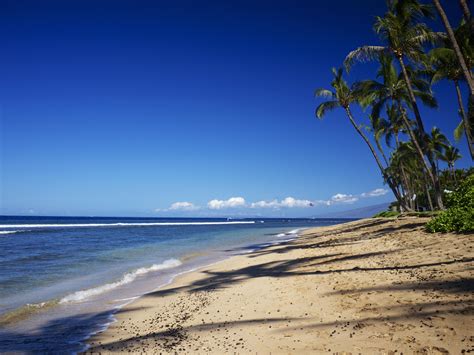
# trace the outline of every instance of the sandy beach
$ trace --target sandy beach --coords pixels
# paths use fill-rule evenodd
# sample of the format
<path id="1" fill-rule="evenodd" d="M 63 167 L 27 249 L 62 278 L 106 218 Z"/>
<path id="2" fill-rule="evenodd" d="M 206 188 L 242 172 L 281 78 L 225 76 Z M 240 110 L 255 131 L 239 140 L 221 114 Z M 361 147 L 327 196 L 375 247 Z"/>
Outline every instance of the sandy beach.
<path id="1" fill-rule="evenodd" d="M 142 297 L 120 310 L 116 315 L 117 320 L 104 332 L 89 339 L 89 353 L 126 352 L 159 353 L 285 353 L 412 354 L 457 354 L 474 351 L 473 285 L 474 255 L 472 234 L 429 234 L 423 230 L 427 219 L 406 217 L 397 219 L 367 219 L 344 224 L 307 230 L 296 240 L 231 258 L 214 265 L 178 277 L 172 284 Z"/>

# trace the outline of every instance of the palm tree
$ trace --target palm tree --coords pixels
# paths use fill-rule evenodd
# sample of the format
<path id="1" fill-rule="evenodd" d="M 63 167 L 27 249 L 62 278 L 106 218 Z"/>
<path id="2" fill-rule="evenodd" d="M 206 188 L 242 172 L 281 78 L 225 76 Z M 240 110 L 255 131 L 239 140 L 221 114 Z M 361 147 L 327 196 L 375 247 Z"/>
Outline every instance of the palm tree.
<path id="1" fill-rule="evenodd" d="M 471 71 L 466 62 L 454 32 L 450 24 L 446 14 L 439 0 L 432 0 L 435 6 L 446 29 L 447 33 L 455 54 L 467 83 L 470 91 L 470 96 L 473 97 L 474 95 L 474 82 Z M 470 13 L 469 18 L 470 20 Z M 467 3 L 466 6 L 467 9 Z"/>
<path id="2" fill-rule="evenodd" d="M 445 46 L 433 49 L 429 54 L 430 62 L 433 68 L 432 83 L 445 79 L 452 81 L 454 84 L 457 96 L 459 111 L 462 121 L 462 125 L 468 144 L 470 154 L 472 159 L 474 160 L 474 140 L 472 136 L 472 128 L 464 108 L 463 100 L 461 92 L 460 83 L 464 78 L 462 71 L 453 49 L 449 48 L 449 44 Z M 455 35 L 461 45 L 466 62 L 470 69 L 474 63 L 474 47 L 470 43 L 469 36 L 466 32 L 464 25 L 457 29 Z"/>
<path id="3" fill-rule="evenodd" d="M 426 137 L 427 141 L 426 143 L 427 153 L 437 160 L 442 158 L 445 149 L 450 145 L 448 140 L 446 136 L 441 132 L 439 128 L 433 127 L 431 131 L 431 135 Z M 437 163 L 437 170 L 439 171 L 438 167 Z"/>
<path id="4" fill-rule="evenodd" d="M 437 169 L 430 168 L 426 162 L 424 154 L 423 143 L 414 131 L 410 120 L 401 102 L 405 102 L 410 106 L 409 96 L 406 83 L 402 75 L 398 74 L 394 65 L 392 57 L 386 54 L 379 54 L 380 67 L 377 72 L 377 77 L 382 79 L 380 82 L 375 80 L 367 80 L 359 82 L 354 85 L 360 104 L 364 107 L 372 104 L 372 116 L 378 115 L 382 106 L 389 103 L 391 105 L 387 107 L 387 113 L 391 120 L 403 122 L 404 127 L 411 140 L 420 160 L 423 164 L 422 170 L 426 173 L 429 179 L 435 188 L 437 179 L 436 180 Z M 429 83 L 414 72 L 410 70 L 410 75 L 413 79 L 414 93 L 422 102 L 431 107 L 437 107 L 436 99 L 432 96 Z"/>
<path id="5" fill-rule="evenodd" d="M 389 7 L 388 11 L 384 17 L 377 17 L 374 26 L 374 30 L 387 44 L 387 46 L 363 46 L 356 49 L 349 53 L 344 62 L 348 71 L 356 59 L 360 61 L 377 59 L 381 53 L 388 53 L 396 58 L 400 65 L 407 88 L 411 107 L 413 109 L 419 129 L 424 132 L 424 126 L 418 106 L 411 79 L 405 62 L 405 58 L 416 61 L 420 61 L 424 56 L 424 50 L 423 46 L 428 42 L 432 43 L 439 39 L 440 35 L 433 32 L 423 23 L 416 22 L 420 16 L 431 16 L 432 12 L 430 7 L 426 5 L 420 4 L 415 0 L 394 0 L 388 3 Z"/>
<path id="6" fill-rule="evenodd" d="M 424 174 L 420 173 L 423 168 L 420 163 L 416 150 L 412 142 L 400 142 L 392 154 L 389 168 L 387 169 L 389 173 L 398 178 L 399 183 L 401 184 L 403 193 L 402 196 L 406 205 L 412 209 L 416 209 L 415 204 L 419 204 L 423 189 L 426 195 L 429 208 L 433 211 L 433 206 L 429 192 L 429 188 L 426 182 L 426 177 Z"/>
<path id="7" fill-rule="evenodd" d="M 432 12 L 431 7 L 420 3 L 415 0 L 394 0 L 388 3 L 389 8 L 384 17 L 377 17 L 375 22 L 374 29 L 388 46 L 364 46 L 356 49 L 348 54 L 344 62 L 348 71 L 355 60 L 362 61 L 376 59 L 382 53 L 388 53 L 394 56 L 399 62 L 408 93 L 409 101 L 409 106 L 414 112 L 417 124 L 420 134 L 421 142 L 425 141 L 426 134 L 413 87 L 412 81 L 407 67 L 405 63 L 405 58 L 416 62 L 425 57 L 424 50 L 425 43 L 433 43 L 442 38 L 442 34 L 437 34 L 432 31 L 423 23 L 419 23 L 418 20 L 421 16 L 432 16 Z M 437 174 L 431 177 L 434 185 L 437 205 L 440 209 L 444 209 L 441 191 L 439 184 Z M 433 172 L 436 171 L 435 162 L 428 157 Z"/>
<path id="8" fill-rule="evenodd" d="M 350 108 L 350 104 L 357 102 L 358 99 L 354 91 L 342 77 L 343 72 L 342 68 L 337 70 L 333 67 L 332 72 L 334 77 L 331 84 L 333 91 L 321 88 L 315 90 L 315 96 L 329 99 L 323 102 L 317 107 L 315 112 L 317 117 L 321 119 L 326 113 L 336 108 L 343 108 L 353 127 L 369 148 L 382 174 L 398 201 L 401 202 L 400 196 L 393 183 L 391 178 L 386 174 L 385 169 L 380 160 L 374 148 L 369 140 L 360 128 L 355 121 Z"/>
<path id="9" fill-rule="evenodd" d="M 449 145 L 449 146 L 445 148 L 444 153 L 441 157 L 442 160 L 446 162 L 451 173 L 452 174 L 455 185 L 457 185 L 456 176 L 454 166 L 455 162 L 462 157 L 459 152 L 459 149 Z"/>
<path id="10" fill-rule="evenodd" d="M 465 20 L 468 22 L 472 19 L 471 18 L 470 10 L 467 4 L 466 0 L 460 0 L 460 4 L 464 15 Z"/>
<path id="11" fill-rule="evenodd" d="M 462 70 L 463 75 L 466 81 L 469 88 L 468 107 L 468 122 L 474 122 L 474 80 L 470 68 L 467 64 L 453 30 L 450 24 L 446 14 L 439 0 L 432 0 L 437 10 L 446 29 L 448 36 L 457 59 L 460 66 Z M 464 10 L 464 15 L 469 18 L 467 26 L 470 33 L 474 32 L 474 23 L 470 17 L 470 12 Z M 465 127 L 466 131 L 469 127 Z M 465 4 L 467 9 L 467 4 Z M 463 4 L 463 1 L 460 2 Z"/>
<path id="12" fill-rule="evenodd" d="M 376 145 L 383 158 L 386 165 L 388 166 L 389 164 L 388 160 L 382 147 L 380 141 L 382 137 L 386 137 L 390 135 L 390 122 L 382 117 L 375 117 L 374 115 L 370 115 L 371 127 L 368 128 L 373 134 Z"/>
<path id="13" fill-rule="evenodd" d="M 399 134 L 404 133 L 408 134 L 405 127 L 405 123 L 403 120 L 399 110 L 395 105 L 391 104 L 393 105 L 387 106 L 386 112 L 390 125 L 390 129 L 386 137 L 387 146 L 391 147 L 391 140 L 393 135 L 395 141 L 395 148 L 398 148 L 400 144 Z"/>

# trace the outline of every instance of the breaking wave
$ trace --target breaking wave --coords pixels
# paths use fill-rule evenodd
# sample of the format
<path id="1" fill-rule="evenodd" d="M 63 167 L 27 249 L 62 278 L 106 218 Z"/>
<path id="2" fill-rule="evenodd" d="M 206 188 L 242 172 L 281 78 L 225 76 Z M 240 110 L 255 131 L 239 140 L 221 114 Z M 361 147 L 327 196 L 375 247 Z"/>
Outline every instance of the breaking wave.
<path id="1" fill-rule="evenodd" d="M 256 221 L 228 221 L 224 222 L 167 222 L 133 223 L 107 223 L 79 224 L 81 223 L 73 224 L 21 224 L 17 225 L 9 224 L 0 225 L 0 228 L 50 228 L 93 227 L 119 227 L 142 226 L 186 226 L 190 225 L 195 226 L 204 225 L 222 225 L 245 224 L 254 224 Z M 11 232 L 9 231 L 3 231 L 2 235 L 3 234 L 8 234 L 4 232 Z"/>
<path id="2" fill-rule="evenodd" d="M 135 280 L 139 276 L 151 272 L 176 267 L 182 265 L 181 261 L 174 259 L 169 259 L 160 264 L 155 264 L 149 267 L 143 267 L 129 273 L 127 273 L 118 281 L 111 283 L 106 284 L 96 287 L 85 290 L 78 291 L 71 294 L 62 298 L 58 303 L 79 302 L 83 301 L 92 296 L 98 295 L 111 290 L 118 287 L 129 283 Z"/>

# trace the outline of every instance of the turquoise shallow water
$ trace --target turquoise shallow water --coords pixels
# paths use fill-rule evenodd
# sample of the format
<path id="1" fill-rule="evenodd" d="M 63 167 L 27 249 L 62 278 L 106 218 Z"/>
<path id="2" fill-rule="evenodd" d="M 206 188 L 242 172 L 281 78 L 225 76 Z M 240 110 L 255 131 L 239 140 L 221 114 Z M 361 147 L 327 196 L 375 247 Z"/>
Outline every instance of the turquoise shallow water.
<path id="1" fill-rule="evenodd" d="M 0 326 L 0 351 L 75 353 L 83 348 L 82 340 L 95 331 L 102 329 L 110 321 L 113 311 L 138 296 L 168 282 L 178 274 L 225 258 L 232 254 L 243 253 L 269 243 L 282 241 L 295 237 L 297 231 L 303 228 L 341 223 L 346 220 L 334 219 L 253 219 L 237 220 L 215 219 L 87 218 L 52 217 L 5 217 L 0 217 L 0 316 L 10 321 Z"/>

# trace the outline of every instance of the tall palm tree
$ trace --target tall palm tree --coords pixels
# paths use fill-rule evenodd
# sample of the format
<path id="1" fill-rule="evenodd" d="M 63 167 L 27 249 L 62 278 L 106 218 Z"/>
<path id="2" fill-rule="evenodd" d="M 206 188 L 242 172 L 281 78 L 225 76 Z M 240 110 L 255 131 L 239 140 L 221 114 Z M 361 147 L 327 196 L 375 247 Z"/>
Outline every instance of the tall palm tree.
<path id="1" fill-rule="evenodd" d="M 457 185 L 455 169 L 454 170 L 454 165 L 456 161 L 462 157 L 459 152 L 459 149 L 454 147 L 450 145 L 450 146 L 446 147 L 444 151 L 444 153 L 441 157 L 442 160 L 446 162 L 451 173 L 454 181 L 455 185 Z"/>
<path id="2" fill-rule="evenodd" d="M 357 48 L 348 54 L 344 62 L 345 66 L 349 70 L 353 63 L 357 60 L 361 61 L 377 59 L 381 53 L 388 53 L 396 58 L 400 65 L 407 88 L 411 107 L 413 109 L 419 129 L 424 132 L 424 126 L 418 106 L 411 79 L 405 62 L 405 58 L 415 61 L 420 61 L 424 56 L 424 45 L 427 43 L 432 43 L 439 39 L 440 35 L 433 32 L 423 23 L 416 22 L 422 16 L 432 16 L 431 7 L 419 3 L 415 0 L 394 0 L 388 3 L 389 8 L 384 17 L 377 17 L 374 26 L 375 31 L 387 45 L 385 46 L 378 46 L 368 45 Z"/>
<path id="3" fill-rule="evenodd" d="M 433 15 L 431 7 L 427 5 L 421 4 L 416 0 L 393 0 L 388 3 L 388 10 L 383 17 L 377 17 L 373 28 L 387 45 L 385 46 L 363 46 L 349 53 L 344 61 L 347 71 L 355 61 L 373 60 L 377 58 L 379 54 L 384 52 L 393 55 L 399 62 L 408 93 L 409 101 L 409 106 L 414 112 L 417 124 L 420 134 L 421 142 L 425 141 L 426 134 L 414 91 L 412 81 L 405 63 L 405 58 L 414 61 L 420 61 L 425 57 L 424 50 L 425 43 L 434 43 L 440 40 L 443 36 L 430 30 L 426 24 L 418 22 L 419 17 Z M 432 177 L 437 205 L 440 209 L 444 209 L 438 175 Z M 435 162 L 428 157 L 433 172 L 436 171 Z"/>
<path id="4" fill-rule="evenodd" d="M 388 106 L 386 110 L 388 120 L 390 124 L 390 129 L 386 137 L 386 142 L 389 147 L 391 146 L 391 142 L 392 136 L 395 140 L 395 148 L 399 148 L 400 142 L 399 134 L 404 133 L 408 134 L 405 128 L 405 123 L 402 118 L 399 110 L 396 105 L 392 105 Z"/>
<path id="5" fill-rule="evenodd" d="M 433 127 L 431 131 L 431 134 L 426 137 L 427 141 L 426 143 L 427 153 L 428 154 L 432 155 L 433 159 L 437 160 L 443 158 L 444 150 L 450 146 L 449 142 L 446 136 L 441 132 L 439 128 Z M 438 169 L 438 165 L 437 163 L 437 171 Z"/>
<path id="6" fill-rule="evenodd" d="M 448 37 L 450 41 L 457 59 L 461 68 L 469 88 L 471 97 L 474 96 L 474 80 L 470 69 L 467 64 L 463 55 L 457 39 L 456 38 L 454 31 L 450 24 L 449 20 L 439 0 L 432 0 L 435 6 L 446 29 Z"/>
<path id="7" fill-rule="evenodd" d="M 432 82 L 434 83 L 443 79 L 449 80 L 453 82 L 455 87 L 458 102 L 459 112 L 462 119 L 462 125 L 468 144 L 470 154 L 472 159 L 474 160 L 474 140 L 472 134 L 473 132 L 472 125 L 465 111 L 461 92 L 460 83 L 464 78 L 461 67 L 460 67 L 453 49 L 447 44 L 446 46 L 433 49 L 429 52 L 430 63 L 433 68 Z M 474 64 L 474 46 L 471 45 L 469 35 L 466 30 L 465 25 L 463 25 L 455 31 L 455 35 L 461 45 L 462 50 L 468 66 L 470 69 Z"/>
<path id="8" fill-rule="evenodd" d="M 392 120 L 401 120 L 411 140 L 420 160 L 423 164 L 422 169 L 428 177 L 425 181 L 430 181 L 435 188 L 437 180 L 436 178 L 437 170 L 434 163 L 430 169 L 425 159 L 425 153 L 426 149 L 423 149 L 423 142 L 413 129 L 411 122 L 402 103 L 405 102 L 410 106 L 410 101 L 406 83 L 402 75 L 398 74 L 393 62 L 392 57 L 386 54 L 379 54 L 380 67 L 377 72 L 377 76 L 382 81 L 372 80 L 367 80 L 356 83 L 354 87 L 360 102 L 362 106 L 372 105 L 372 116 L 378 115 L 382 106 L 388 103 L 387 113 Z M 437 107 L 436 99 L 432 96 L 429 83 L 414 72 L 410 71 L 414 88 L 413 92 L 422 102 L 431 107 Z"/>
<path id="9" fill-rule="evenodd" d="M 466 0 L 460 0 L 460 4 L 464 15 L 464 17 L 467 22 L 471 20 L 471 15 L 469 7 Z"/>
<path id="10" fill-rule="evenodd" d="M 387 182 L 397 200 L 400 204 L 402 202 L 400 196 L 393 183 L 391 177 L 386 174 L 385 169 L 380 160 L 374 148 L 369 140 L 355 121 L 351 110 L 350 105 L 358 101 L 356 94 L 343 78 L 343 72 L 342 68 L 337 70 L 333 67 L 332 72 L 334 77 L 331 84 L 333 91 L 322 88 L 315 89 L 315 96 L 329 99 L 318 105 L 315 112 L 317 117 L 321 119 L 326 113 L 337 108 L 343 108 L 353 127 L 366 144 L 370 150 L 384 178 Z"/>
<path id="11" fill-rule="evenodd" d="M 433 211 L 433 206 L 429 192 L 429 188 L 425 181 L 425 176 L 419 172 L 423 170 L 415 148 L 412 142 L 400 142 L 396 150 L 392 154 L 390 162 L 389 173 L 397 176 L 402 186 L 404 200 L 406 205 L 415 210 L 415 204 L 419 204 L 420 196 L 423 189 L 426 196 L 429 208 Z"/>
<path id="12" fill-rule="evenodd" d="M 385 137 L 390 136 L 390 122 L 382 117 L 377 117 L 373 115 L 370 115 L 371 126 L 369 129 L 373 134 L 376 145 L 379 151 L 383 158 L 386 165 L 388 166 L 389 164 L 387 157 L 384 151 L 380 142 L 381 138 Z"/>
<path id="13" fill-rule="evenodd" d="M 453 30 L 450 24 L 447 16 L 439 0 L 432 0 L 446 29 L 447 33 L 458 62 L 461 67 L 463 74 L 469 88 L 468 107 L 468 122 L 474 122 L 474 79 L 471 71 L 467 64 Z M 467 25 L 470 33 L 474 33 L 474 23 L 471 18 L 470 19 L 470 13 L 465 11 L 465 16 L 469 17 L 469 20 Z M 463 4 L 462 0 L 460 4 Z M 469 129 L 466 126 L 465 129 Z"/>

